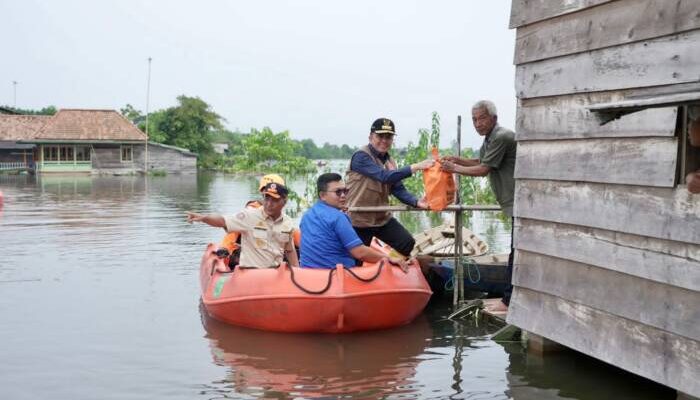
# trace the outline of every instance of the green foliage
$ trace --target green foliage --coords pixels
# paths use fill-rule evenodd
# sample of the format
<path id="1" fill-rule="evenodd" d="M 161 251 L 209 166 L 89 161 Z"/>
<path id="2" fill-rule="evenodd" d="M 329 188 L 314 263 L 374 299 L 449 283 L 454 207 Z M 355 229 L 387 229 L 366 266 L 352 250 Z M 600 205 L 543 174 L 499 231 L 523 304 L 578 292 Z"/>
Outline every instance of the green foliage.
<path id="1" fill-rule="evenodd" d="M 309 159 L 295 155 L 301 147 L 300 143 L 291 139 L 287 130 L 276 134 L 270 128 L 266 127 L 259 131 L 254 128 L 249 135 L 243 135 L 240 147 L 241 153 L 230 158 L 233 162 L 228 165 L 223 165 L 224 169 L 233 172 L 248 172 L 259 171 L 283 173 L 300 173 L 314 170 L 314 165 Z"/>
<path id="2" fill-rule="evenodd" d="M 352 148 L 346 144 L 339 146 L 326 142 L 319 149 L 312 139 L 304 139 L 299 142 L 301 146 L 299 150 L 295 153 L 299 156 L 311 159 L 349 159 L 356 150 L 356 148 Z"/>
<path id="3" fill-rule="evenodd" d="M 438 147 L 440 136 L 440 118 L 438 112 L 433 112 L 431 120 L 431 131 L 423 128 L 419 129 L 418 134 L 418 143 L 415 145 L 410 141 L 405 151 L 399 159 L 399 165 L 407 165 L 419 162 L 428 159 L 431 155 L 431 150 L 433 146 Z M 408 190 L 415 195 L 419 197 L 423 196 L 424 190 L 422 174 L 416 174 L 402 181 Z"/>
<path id="4" fill-rule="evenodd" d="M 165 135 L 165 143 L 190 150 L 197 153 L 202 157 L 213 153 L 212 140 L 213 131 L 223 129 L 221 117 L 210 109 L 210 106 L 198 97 L 189 97 L 182 95 L 177 97 L 179 105 L 165 110 L 162 120 L 157 121 L 156 129 Z"/>
<path id="5" fill-rule="evenodd" d="M 226 130 L 222 124 L 223 119 L 211 109 L 207 103 L 197 97 L 188 97 L 183 95 L 177 98 L 178 106 L 152 112 L 147 116 L 141 111 L 129 104 L 120 109 L 121 114 L 145 133 L 147 122 L 149 141 L 185 148 L 198 154 L 198 163 L 200 167 L 230 172 L 249 172 L 262 170 L 283 173 L 303 173 L 314 169 L 310 159 L 349 158 L 356 149 L 345 145 L 339 146 L 328 143 L 319 148 L 310 138 L 299 141 L 291 139 L 287 131 L 275 134 L 268 128 L 264 128 L 260 131 L 254 129 L 248 134 Z M 214 152 L 212 143 L 228 143 L 228 151 L 223 155 Z"/>
<path id="6" fill-rule="evenodd" d="M 2 107 L 22 115 L 54 115 L 57 111 L 56 106 L 51 105 L 38 110 L 17 108 L 8 106 L 2 106 Z"/>

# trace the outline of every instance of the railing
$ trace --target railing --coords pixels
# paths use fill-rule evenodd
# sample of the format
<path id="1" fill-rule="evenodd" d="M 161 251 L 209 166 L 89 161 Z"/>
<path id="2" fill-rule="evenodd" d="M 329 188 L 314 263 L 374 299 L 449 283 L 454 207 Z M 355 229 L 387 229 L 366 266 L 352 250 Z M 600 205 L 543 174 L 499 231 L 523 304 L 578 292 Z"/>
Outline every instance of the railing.
<path id="1" fill-rule="evenodd" d="M 454 264 L 455 266 L 453 278 L 455 283 L 454 288 L 453 304 L 458 310 L 451 315 L 457 315 L 462 311 L 458 308 L 464 309 L 465 305 L 464 274 L 461 261 L 463 253 L 462 244 L 462 212 L 489 211 L 501 211 L 500 205 L 481 205 L 453 204 L 447 206 L 444 211 L 455 212 L 455 240 L 456 248 Z M 361 206 L 349 207 L 348 211 L 355 212 L 371 212 L 394 211 L 431 211 L 429 210 L 412 207 L 405 205 L 395 205 L 393 206 Z"/>
<path id="2" fill-rule="evenodd" d="M 0 162 L 0 170 L 19 170 L 28 169 L 27 164 L 24 162 Z"/>

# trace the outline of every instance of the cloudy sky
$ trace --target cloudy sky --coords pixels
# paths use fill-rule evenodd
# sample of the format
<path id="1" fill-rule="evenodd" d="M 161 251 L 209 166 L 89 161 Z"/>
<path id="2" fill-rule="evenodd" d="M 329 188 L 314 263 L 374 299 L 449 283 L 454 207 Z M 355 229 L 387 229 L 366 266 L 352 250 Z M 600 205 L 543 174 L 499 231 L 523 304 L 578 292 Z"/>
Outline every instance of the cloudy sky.
<path id="1" fill-rule="evenodd" d="M 463 143 L 476 148 L 480 142 L 470 123 L 470 107 L 477 99 L 488 98 L 497 102 L 500 124 L 513 128 L 515 115 L 514 70 L 512 63 L 515 32 L 508 29 L 510 0 L 457 0 L 443 1 L 379 0 L 327 1 L 315 0 L 275 1 L 134 1 L 104 2 L 81 0 L 44 1 L 26 0 L 0 0 L 0 34 L 4 38 L 0 71 L 0 104 L 14 105 L 16 84 L 16 106 L 23 108 L 41 108 L 50 104 L 60 108 L 101 108 L 118 109 L 129 103 L 142 110 L 146 109 L 148 58 L 152 56 L 150 111 L 173 106 L 177 95 L 199 96 L 226 120 L 226 127 L 243 131 L 268 126 L 277 131 L 288 130 L 295 139 L 311 138 L 319 145 L 325 142 L 355 145 L 365 144 L 372 120 L 385 115 L 396 121 L 398 146 L 416 140 L 418 128 L 429 128 L 431 111 L 438 111 L 442 119 L 442 139 L 444 146 L 456 137 L 456 115 L 463 115 Z"/>

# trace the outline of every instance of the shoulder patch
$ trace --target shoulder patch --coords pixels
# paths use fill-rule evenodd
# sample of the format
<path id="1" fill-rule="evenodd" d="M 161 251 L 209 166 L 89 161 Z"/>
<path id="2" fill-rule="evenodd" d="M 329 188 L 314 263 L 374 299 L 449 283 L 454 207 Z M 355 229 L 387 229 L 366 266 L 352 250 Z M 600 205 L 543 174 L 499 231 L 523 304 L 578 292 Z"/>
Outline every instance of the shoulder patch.
<path id="1" fill-rule="evenodd" d="M 245 219 L 245 214 L 244 212 L 241 212 L 237 213 L 235 217 L 238 219 L 242 220 Z"/>

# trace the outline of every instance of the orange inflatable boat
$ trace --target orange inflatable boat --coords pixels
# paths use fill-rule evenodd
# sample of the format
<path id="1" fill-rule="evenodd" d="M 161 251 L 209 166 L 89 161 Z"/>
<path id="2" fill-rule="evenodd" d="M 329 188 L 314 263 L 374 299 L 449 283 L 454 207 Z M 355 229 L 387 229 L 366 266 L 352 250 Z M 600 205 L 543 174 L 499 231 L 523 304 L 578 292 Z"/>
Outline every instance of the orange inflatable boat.
<path id="1" fill-rule="evenodd" d="M 223 259 L 216 255 L 216 245 L 209 244 L 201 261 L 200 276 L 203 303 L 207 312 L 211 317 L 230 324 L 269 331 L 288 332 L 316 332 L 339 333 L 388 328 L 407 324 L 422 312 L 432 293 L 417 262 L 410 264 L 407 273 L 385 261 L 348 269 L 338 266 L 332 269 L 292 268 L 285 264 L 275 269 L 259 269 L 235 268 L 233 272 L 218 272 L 226 269 Z"/>

